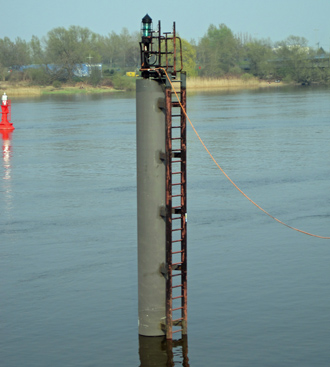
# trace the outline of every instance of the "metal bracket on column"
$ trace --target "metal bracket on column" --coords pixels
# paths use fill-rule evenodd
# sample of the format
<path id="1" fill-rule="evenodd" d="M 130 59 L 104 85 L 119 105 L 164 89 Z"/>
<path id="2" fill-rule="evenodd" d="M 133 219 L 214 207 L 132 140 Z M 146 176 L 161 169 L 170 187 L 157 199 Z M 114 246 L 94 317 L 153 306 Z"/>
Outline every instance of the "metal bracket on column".
<path id="1" fill-rule="evenodd" d="M 165 98 L 158 98 L 157 103 L 157 107 L 162 110 L 165 110 L 166 105 L 165 102 Z"/>
<path id="2" fill-rule="evenodd" d="M 159 154 L 159 159 L 164 162 L 166 161 L 166 154 L 165 153 L 160 151 Z"/>
<path id="3" fill-rule="evenodd" d="M 166 208 L 165 206 L 161 206 L 159 209 L 159 214 L 164 220 L 166 217 Z"/>
<path id="4" fill-rule="evenodd" d="M 160 267 L 160 272 L 164 277 L 167 281 L 168 278 L 168 276 L 167 265 L 165 263 L 162 263 Z"/>

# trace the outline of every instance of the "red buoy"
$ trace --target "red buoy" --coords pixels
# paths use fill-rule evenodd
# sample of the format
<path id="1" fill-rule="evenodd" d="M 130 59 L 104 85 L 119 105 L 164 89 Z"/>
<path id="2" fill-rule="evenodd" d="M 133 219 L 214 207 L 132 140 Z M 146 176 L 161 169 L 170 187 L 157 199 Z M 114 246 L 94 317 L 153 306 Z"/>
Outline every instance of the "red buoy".
<path id="1" fill-rule="evenodd" d="M 11 102 L 12 101 L 8 100 L 6 93 L 4 93 L 1 99 L 1 108 L 2 116 L 0 124 L 0 130 L 12 130 L 16 129 L 14 128 L 12 123 L 10 123 L 11 115 Z"/>

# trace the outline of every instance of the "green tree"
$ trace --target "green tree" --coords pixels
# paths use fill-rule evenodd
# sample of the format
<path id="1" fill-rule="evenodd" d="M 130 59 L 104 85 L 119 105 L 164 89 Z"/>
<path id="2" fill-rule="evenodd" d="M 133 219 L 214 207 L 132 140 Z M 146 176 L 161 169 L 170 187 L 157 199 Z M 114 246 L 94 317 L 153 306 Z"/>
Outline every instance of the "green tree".
<path id="1" fill-rule="evenodd" d="M 7 37 L 3 38 L 5 39 L 0 39 L 0 64 L 5 67 L 9 67 L 15 64 L 15 44 Z"/>
<path id="2" fill-rule="evenodd" d="M 182 40 L 183 66 L 183 70 L 187 72 L 187 76 L 194 77 L 192 76 L 197 76 L 196 63 L 196 48 L 190 43 L 187 40 L 183 39 Z"/>
<path id="3" fill-rule="evenodd" d="M 31 61 L 33 64 L 37 64 L 40 65 L 45 63 L 45 54 L 41 44 L 41 42 L 38 37 L 33 35 L 30 42 L 31 57 Z"/>
<path id="4" fill-rule="evenodd" d="M 8 76 L 8 68 L 3 66 L 0 63 L 0 80 L 4 82 L 5 81 L 7 76 Z"/>
<path id="5" fill-rule="evenodd" d="M 30 48 L 28 43 L 24 40 L 18 37 L 15 41 L 15 64 L 18 68 L 24 65 L 28 65 L 31 63 Z"/>
<path id="6" fill-rule="evenodd" d="M 134 69 L 138 67 L 140 59 L 139 46 L 139 40 L 140 36 L 138 32 L 133 33 L 129 33 L 128 28 L 123 28 L 120 34 L 116 34 L 115 32 L 111 32 L 107 37 L 99 37 L 99 52 L 103 63 L 109 65 L 109 68 L 122 68 L 127 69 L 129 68 Z"/>
<path id="7" fill-rule="evenodd" d="M 274 66 L 272 62 L 273 56 L 273 52 L 271 46 L 268 42 L 255 40 L 246 44 L 244 47 L 246 55 L 246 58 L 250 66 L 250 73 L 261 78 L 265 78 L 273 73 L 274 69 Z"/>
<path id="8" fill-rule="evenodd" d="M 46 43 L 46 57 L 48 65 L 52 63 L 56 65 L 56 71 L 52 70 L 56 75 L 66 79 L 72 79 L 77 66 L 82 64 L 88 61 L 88 57 L 92 57 L 94 63 L 99 56 L 96 52 L 97 35 L 89 30 L 88 28 L 84 28 L 77 26 L 72 26 L 67 30 L 62 27 L 56 28 L 48 32 Z"/>
<path id="9" fill-rule="evenodd" d="M 120 47 L 120 37 L 115 32 L 111 32 L 107 37 L 103 39 L 102 52 L 102 59 L 105 64 L 109 64 L 109 67 L 112 68 L 120 65 L 121 56 Z"/>
<path id="10" fill-rule="evenodd" d="M 17 37 L 14 43 L 7 37 L 3 38 L 5 39 L 0 39 L 0 63 L 2 66 L 18 68 L 22 66 L 30 63 L 30 51 L 29 46 L 26 41 L 25 41 Z"/>
<path id="11" fill-rule="evenodd" d="M 89 83 L 93 85 L 94 87 L 98 85 L 100 82 L 102 77 L 100 68 L 92 67 L 91 70 L 90 75 L 88 79 L 89 79 Z"/>
<path id="12" fill-rule="evenodd" d="M 7 37 L 3 38 L 5 39 L 0 39 L 0 60 L 1 76 L 2 80 L 6 80 L 8 76 L 11 80 L 20 80 L 25 78 L 25 72 L 21 71 L 21 67 L 30 63 L 30 51 L 29 44 L 25 41 L 17 37 L 14 43 Z M 9 68 L 15 71 L 8 74 Z"/>
<path id="13" fill-rule="evenodd" d="M 197 48 L 197 56 L 199 64 L 202 66 L 203 74 L 209 76 L 221 76 L 229 72 L 239 63 L 240 48 L 240 44 L 237 38 L 233 34 L 231 30 L 225 24 L 220 24 L 218 28 L 214 25 L 210 25 L 206 35 L 201 40 Z"/>
<path id="14" fill-rule="evenodd" d="M 136 68 L 138 66 L 139 56 L 139 33 L 130 34 L 127 28 L 123 28 L 123 29 L 119 35 L 119 44 L 118 51 L 120 58 L 120 62 L 123 67 L 132 67 Z"/>
<path id="15" fill-rule="evenodd" d="M 278 69 L 278 73 L 284 78 L 288 80 L 292 80 L 299 83 L 310 83 L 312 79 L 312 70 L 311 65 L 310 50 L 307 46 L 307 41 L 305 38 L 296 36 L 290 36 L 285 40 L 278 43 L 275 51 L 277 59 Z"/>

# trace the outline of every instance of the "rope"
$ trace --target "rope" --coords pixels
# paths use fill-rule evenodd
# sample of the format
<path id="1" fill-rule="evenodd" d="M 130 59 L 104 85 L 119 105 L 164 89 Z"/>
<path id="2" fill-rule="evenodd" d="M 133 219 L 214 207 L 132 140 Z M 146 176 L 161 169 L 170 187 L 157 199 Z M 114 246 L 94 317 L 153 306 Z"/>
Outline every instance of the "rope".
<path id="1" fill-rule="evenodd" d="M 179 97 L 175 89 L 169 76 L 164 68 L 158 68 L 163 70 L 179 103 L 181 108 L 200 142 L 213 161 L 222 173 L 237 190 L 256 207 L 268 216 L 277 222 L 293 230 L 304 234 L 310 236 L 322 239 L 330 239 L 330 237 L 313 234 L 308 232 L 291 226 L 287 224 L 275 217 L 269 213 L 255 202 L 239 188 L 218 163 L 209 150 L 198 133 L 191 121 L 187 113 L 182 105 Z"/>

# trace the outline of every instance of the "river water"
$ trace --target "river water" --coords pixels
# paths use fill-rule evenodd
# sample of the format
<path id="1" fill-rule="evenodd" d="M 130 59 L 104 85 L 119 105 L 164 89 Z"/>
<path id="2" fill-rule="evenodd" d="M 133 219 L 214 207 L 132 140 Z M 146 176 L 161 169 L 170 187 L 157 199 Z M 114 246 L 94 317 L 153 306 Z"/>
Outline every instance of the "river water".
<path id="1" fill-rule="evenodd" d="M 171 353 L 162 343 L 145 347 L 138 337 L 137 318 L 137 264 L 135 102 L 134 93 L 97 96 L 58 96 L 18 99 L 12 98 L 12 121 L 16 128 L 11 137 L 3 136 L 3 152 L 0 173 L 0 364 L 5 367 L 78 366 L 252 366 L 328 366 L 330 361 L 330 266 L 330 240 L 316 238 L 292 230 L 276 222 L 254 206 L 234 188 L 212 161 L 189 126 L 188 135 L 188 350 L 175 345 Z M 321 88 L 271 88 L 263 90 L 188 94 L 188 114 L 206 145 L 223 169 L 242 190 L 272 215 L 291 226 L 322 236 L 330 236 L 330 201 L 329 197 L 330 157 L 330 90 Z"/>

